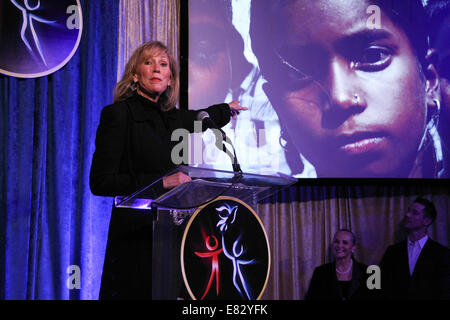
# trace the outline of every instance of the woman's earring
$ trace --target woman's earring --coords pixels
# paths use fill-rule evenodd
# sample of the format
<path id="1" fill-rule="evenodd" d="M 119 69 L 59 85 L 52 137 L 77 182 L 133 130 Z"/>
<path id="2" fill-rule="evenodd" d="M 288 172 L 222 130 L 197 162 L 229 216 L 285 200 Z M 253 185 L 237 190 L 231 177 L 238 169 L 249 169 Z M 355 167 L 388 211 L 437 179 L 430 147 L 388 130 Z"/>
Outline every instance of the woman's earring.
<path id="1" fill-rule="evenodd" d="M 279 143 L 279 145 L 284 149 L 286 149 L 288 146 L 288 144 L 285 131 L 282 127 L 280 130 Z"/>
<path id="2" fill-rule="evenodd" d="M 440 116 L 441 108 L 440 100 L 435 98 L 435 99 L 432 100 L 435 102 L 436 106 L 436 111 L 432 117 L 432 121 L 437 128 L 439 120 Z"/>
<path id="3" fill-rule="evenodd" d="M 136 91 L 137 90 L 138 82 L 134 82 L 130 85 L 130 89 L 133 91 Z"/>
<path id="4" fill-rule="evenodd" d="M 437 109 L 437 113 L 440 114 L 441 104 L 440 105 L 440 100 L 438 99 L 433 99 L 434 103 L 435 102 Z"/>

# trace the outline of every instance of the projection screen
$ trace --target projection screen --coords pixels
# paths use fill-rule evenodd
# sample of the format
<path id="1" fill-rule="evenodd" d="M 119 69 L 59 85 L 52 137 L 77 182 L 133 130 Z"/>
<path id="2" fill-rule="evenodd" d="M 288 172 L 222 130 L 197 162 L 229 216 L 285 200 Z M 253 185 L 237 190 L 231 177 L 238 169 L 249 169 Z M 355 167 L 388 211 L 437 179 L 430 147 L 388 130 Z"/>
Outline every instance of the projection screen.
<path id="1" fill-rule="evenodd" d="M 447 178 L 448 123 L 449 93 L 448 84 L 449 20 L 428 19 L 430 15 L 444 15 L 420 0 L 405 1 L 385 0 L 372 1 L 304 0 L 189 0 L 188 107 L 195 110 L 219 103 L 237 100 L 250 110 L 242 112 L 223 129 L 234 148 L 243 172 L 304 178 Z M 231 156 L 216 147 L 216 136 L 209 130 L 202 134 L 194 134 L 191 140 L 192 152 L 190 160 L 194 166 L 231 170 Z M 430 41 L 440 54 L 431 57 L 427 55 Z M 444 0 L 439 8 L 448 7 L 450 0 Z"/>

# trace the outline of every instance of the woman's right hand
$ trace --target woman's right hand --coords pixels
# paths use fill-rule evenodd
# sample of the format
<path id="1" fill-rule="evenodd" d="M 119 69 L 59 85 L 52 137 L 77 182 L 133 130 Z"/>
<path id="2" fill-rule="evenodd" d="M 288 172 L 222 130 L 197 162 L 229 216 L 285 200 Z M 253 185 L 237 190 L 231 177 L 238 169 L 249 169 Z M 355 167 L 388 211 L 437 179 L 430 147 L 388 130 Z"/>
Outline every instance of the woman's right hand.
<path id="1" fill-rule="evenodd" d="M 240 106 L 239 101 L 237 100 L 235 100 L 229 103 L 228 104 L 230 108 L 232 118 L 235 119 L 236 119 L 237 115 L 239 115 L 240 111 L 247 110 L 249 109 L 246 107 Z"/>
<path id="2" fill-rule="evenodd" d="M 163 186 L 165 189 L 169 189 L 179 185 L 183 183 L 191 181 L 192 179 L 187 175 L 182 172 L 178 172 L 176 173 L 163 178 Z"/>

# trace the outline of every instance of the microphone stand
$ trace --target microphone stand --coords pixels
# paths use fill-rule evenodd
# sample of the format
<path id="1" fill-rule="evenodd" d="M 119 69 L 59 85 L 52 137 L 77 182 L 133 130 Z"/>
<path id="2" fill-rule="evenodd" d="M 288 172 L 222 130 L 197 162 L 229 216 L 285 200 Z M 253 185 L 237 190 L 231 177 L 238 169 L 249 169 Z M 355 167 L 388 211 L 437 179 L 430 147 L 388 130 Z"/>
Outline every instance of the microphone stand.
<path id="1" fill-rule="evenodd" d="M 221 138 L 219 134 L 215 134 L 216 138 L 216 144 L 215 144 L 217 148 L 225 153 L 232 158 L 232 165 L 233 171 L 237 174 L 242 175 L 244 171 L 242 171 L 236 155 L 236 152 L 234 146 L 230 140 L 227 137 L 224 131 L 218 127 L 214 129 L 218 130 L 221 134 Z M 231 145 L 233 152 L 231 153 L 227 148 L 225 144 L 225 142 L 229 143 Z M 222 145 L 220 145 L 220 142 L 222 142 Z"/>
<path id="2" fill-rule="evenodd" d="M 208 112 L 202 111 L 197 115 L 198 119 L 205 123 L 207 128 L 218 130 L 221 134 L 222 146 L 220 146 L 220 138 L 218 134 L 213 130 L 215 134 L 216 138 L 216 144 L 215 144 L 217 148 L 224 152 L 232 158 L 230 155 L 231 154 L 233 155 L 232 164 L 233 171 L 238 175 L 242 175 L 243 173 L 241 169 L 240 165 L 237 159 L 236 152 L 233 144 L 228 140 L 226 135 L 224 131 L 218 126 L 214 122 L 209 116 Z M 225 142 L 227 142 L 232 146 L 233 152 L 232 154 L 226 147 Z"/>

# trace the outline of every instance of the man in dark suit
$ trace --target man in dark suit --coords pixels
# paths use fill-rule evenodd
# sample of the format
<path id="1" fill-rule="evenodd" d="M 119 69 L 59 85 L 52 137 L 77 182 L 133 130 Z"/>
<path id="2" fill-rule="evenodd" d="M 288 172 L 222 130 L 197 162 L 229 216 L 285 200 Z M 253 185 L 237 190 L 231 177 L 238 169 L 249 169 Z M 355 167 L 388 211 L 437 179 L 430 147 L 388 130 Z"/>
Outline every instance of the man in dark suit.
<path id="1" fill-rule="evenodd" d="M 433 203 L 426 199 L 420 198 L 416 198 L 405 215 L 403 224 L 408 233 L 408 238 L 402 242 L 389 246 L 384 255 L 381 264 L 381 283 L 382 289 L 387 299 L 419 299 L 423 300 L 440 299 L 450 299 L 450 250 L 446 247 L 431 239 L 427 234 L 428 227 L 434 222 L 437 212 Z"/>

